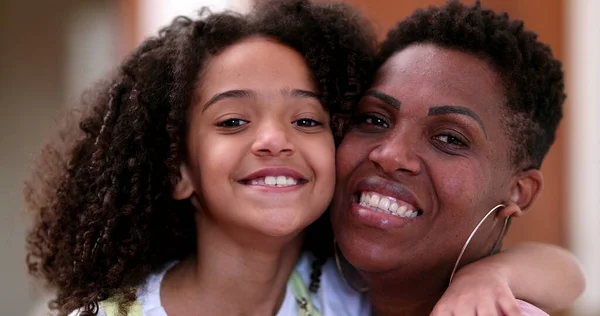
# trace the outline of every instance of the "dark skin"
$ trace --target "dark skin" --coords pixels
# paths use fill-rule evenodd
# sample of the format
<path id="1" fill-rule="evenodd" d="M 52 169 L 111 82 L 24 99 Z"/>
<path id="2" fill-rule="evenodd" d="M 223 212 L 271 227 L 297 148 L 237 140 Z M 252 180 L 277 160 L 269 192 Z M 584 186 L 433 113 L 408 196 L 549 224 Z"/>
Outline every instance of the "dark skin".
<path id="1" fill-rule="evenodd" d="M 374 83 L 358 106 L 356 119 L 337 151 L 337 187 L 332 209 L 332 221 L 337 241 L 344 255 L 359 271 L 367 281 L 374 312 L 378 315 L 428 315 L 447 287 L 451 271 L 464 242 L 473 229 L 491 208 L 502 203 L 508 206 L 483 224 L 462 260 L 461 266 L 488 255 L 500 236 L 505 216 L 517 216 L 531 204 L 543 184 L 539 170 L 522 170 L 510 163 L 509 154 L 511 143 L 500 118 L 505 112 L 504 90 L 497 75 L 487 62 L 471 55 L 430 45 L 413 45 L 391 57 L 380 69 Z M 405 218 L 372 210 L 357 203 L 361 193 L 368 190 L 408 204 L 418 211 L 418 217 Z"/>

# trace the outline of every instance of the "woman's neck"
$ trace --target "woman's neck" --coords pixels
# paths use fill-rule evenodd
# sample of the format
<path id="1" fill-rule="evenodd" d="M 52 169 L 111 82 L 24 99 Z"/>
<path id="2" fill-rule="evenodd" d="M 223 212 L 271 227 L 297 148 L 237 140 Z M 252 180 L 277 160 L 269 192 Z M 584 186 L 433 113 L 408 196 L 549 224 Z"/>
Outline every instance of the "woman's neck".
<path id="1" fill-rule="evenodd" d="M 275 237 L 238 231 L 235 233 L 223 230 L 216 226 L 199 223 L 197 254 L 183 261 L 166 275 L 163 283 L 161 296 L 165 309 L 169 315 L 273 315 L 277 313 L 284 299 L 287 281 L 298 259 L 303 237 L 303 233 L 290 237 Z"/>
<path id="2" fill-rule="evenodd" d="M 384 316 L 391 315 L 400 316 L 404 315 L 419 316 L 429 316 L 433 308 L 443 294 L 447 286 L 446 276 L 448 271 L 421 273 L 410 273 L 394 271 L 393 272 L 377 273 L 370 273 L 366 272 L 362 273 L 366 279 L 369 286 L 369 298 L 372 305 L 373 314 L 377 316 Z"/>

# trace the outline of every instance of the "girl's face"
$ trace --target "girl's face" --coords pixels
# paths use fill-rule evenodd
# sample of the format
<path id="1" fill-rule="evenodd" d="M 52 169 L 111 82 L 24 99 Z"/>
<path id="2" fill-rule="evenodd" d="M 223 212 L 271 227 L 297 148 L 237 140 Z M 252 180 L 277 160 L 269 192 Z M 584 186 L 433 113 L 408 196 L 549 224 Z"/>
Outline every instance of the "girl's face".
<path id="1" fill-rule="evenodd" d="M 271 236 L 293 236 L 317 219 L 327 207 L 333 195 L 335 176 L 335 151 L 328 113 L 320 102 L 317 88 L 302 56 L 292 49 L 265 37 L 253 37 L 234 44 L 211 59 L 202 73 L 191 110 L 187 140 L 187 161 L 182 167 L 182 178 L 175 188 L 174 197 L 180 199 L 191 197 L 196 201 L 201 220 L 240 233 L 248 232 Z"/>
<path id="2" fill-rule="evenodd" d="M 430 45 L 414 45 L 403 50 L 390 58 L 379 71 L 375 82 L 358 106 L 357 119 L 339 147 L 337 154 L 338 171 L 336 193 L 332 209 L 332 221 L 337 240 L 343 252 L 352 264 L 364 271 L 390 271 L 400 269 L 406 273 L 417 273 L 447 277 L 465 241 L 474 227 L 493 206 L 512 200 L 525 207 L 535 195 L 536 178 L 517 177 L 509 158 L 511 144 L 502 121 L 505 109 L 505 99 L 502 85 L 495 73 L 486 62 L 467 54 Z M 497 218 L 486 221 L 471 244 L 465 258 L 466 262 L 487 254 L 499 236 L 503 219 Z M 530 184 L 535 190 L 528 190 Z"/>

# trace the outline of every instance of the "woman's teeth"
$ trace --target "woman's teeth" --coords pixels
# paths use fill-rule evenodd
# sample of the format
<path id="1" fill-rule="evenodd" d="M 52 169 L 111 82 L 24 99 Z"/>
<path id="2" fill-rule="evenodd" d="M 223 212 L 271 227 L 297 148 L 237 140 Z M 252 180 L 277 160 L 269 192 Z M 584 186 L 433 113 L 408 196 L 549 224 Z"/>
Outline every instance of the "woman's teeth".
<path id="1" fill-rule="evenodd" d="M 268 177 L 254 179 L 250 181 L 251 186 L 252 185 L 256 185 L 274 187 L 284 187 L 297 185 L 297 180 L 291 177 L 281 176 L 266 176 Z"/>
<path id="2" fill-rule="evenodd" d="M 418 210 L 414 210 L 412 206 L 406 204 L 400 201 L 398 201 L 390 197 L 383 196 L 372 192 L 363 192 L 361 194 L 359 204 L 362 206 L 370 209 L 376 211 L 401 217 L 410 218 L 416 217 L 420 214 Z"/>

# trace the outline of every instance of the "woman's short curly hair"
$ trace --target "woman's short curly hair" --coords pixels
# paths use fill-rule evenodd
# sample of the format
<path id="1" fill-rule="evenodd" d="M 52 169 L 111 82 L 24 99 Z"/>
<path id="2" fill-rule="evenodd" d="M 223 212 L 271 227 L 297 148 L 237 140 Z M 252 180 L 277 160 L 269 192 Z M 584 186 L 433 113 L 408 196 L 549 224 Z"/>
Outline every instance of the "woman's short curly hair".
<path id="1" fill-rule="evenodd" d="M 117 298 L 123 311 L 135 298 L 135 290 L 149 274 L 162 268 L 166 263 L 184 258 L 196 251 L 195 211 L 189 201 L 173 201 L 171 191 L 178 178 L 186 134 L 186 119 L 190 107 L 192 92 L 205 64 L 223 49 L 247 37 L 259 35 L 272 38 L 300 53 L 313 73 L 324 105 L 331 115 L 349 110 L 359 96 L 372 72 L 372 63 L 375 52 L 375 39 L 368 26 L 353 10 L 343 4 L 312 4 L 305 0 L 264 2 L 247 15 L 228 12 L 212 14 L 203 9 L 198 19 L 177 18 L 154 37 L 147 40 L 121 64 L 114 76 L 95 86 L 84 101 L 85 114 L 78 120 L 78 127 L 61 131 L 62 137 L 46 146 L 30 181 L 26 183 L 25 196 L 28 207 L 37 216 L 27 239 L 28 254 L 27 261 L 30 273 L 46 280 L 58 293 L 51 305 L 61 316 L 79 308 L 82 315 L 96 315 L 98 310 L 98 302 L 111 297 Z"/>
<path id="2" fill-rule="evenodd" d="M 506 109 L 500 109 L 499 114 L 506 126 L 513 144 L 510 154 L 510 158 L 514 165 L 521 168 L 539 168 L 555 138 L 556 129 L 562 117 L 562 105 L 565 99 L 563 76 L 560 62 L 553 57 L 550 47 L 538 41 L 536 33 L 524 29 L 523 21 L 511 20 L 506 13 L 500 14 L 482 7 L 478 0 L 473 6 L 467 6 L 457 1 L 451 1 L 444 6 L 418 10 L 398 24 L 390 31 L 381 47 L 378 58 L 379 67 L 395 53 L 411 45 L 422 43 L 429 43 L 442 47 L 462 51 L 486 60 L 499 74 L 506 90 L 507 104 Z"/>

